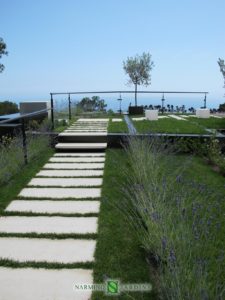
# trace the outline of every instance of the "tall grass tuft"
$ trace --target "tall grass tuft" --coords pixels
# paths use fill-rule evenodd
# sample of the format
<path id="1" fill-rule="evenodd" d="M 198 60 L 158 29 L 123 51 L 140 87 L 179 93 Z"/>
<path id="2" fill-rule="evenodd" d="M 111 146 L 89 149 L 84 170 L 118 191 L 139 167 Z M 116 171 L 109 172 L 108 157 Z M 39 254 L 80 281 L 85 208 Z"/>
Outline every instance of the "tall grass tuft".
<path id="1" fill-rule="evenodd" d="M 20 171 L 24 164 L 24 156 L 22 140 L 22 136 L 20 132 L 17 132 L 13 137 L 5 136 L 1 137 L 0 148 L 0 185 L 7 183 L 10 179 Z M 50 141 L 48 135 L 34 135 L 27 133 L 27 148 L 28 162 L 32 163 L 32 160 L 36 158 L 49 148 Z M 39 130 L 43 132 L 46 128 L 45 127 L 45 123 L 39 126 Z"/>
<path id="2" fill-rule="evenodd" d="M 155 267 L 157 271 L 159 284 L 159 294 L 161 299 L 191 299 L 224 299 L 225 295 L 224 284 L 224 268 L 225 264 L 224 253 L 224 213 L 222 209 L 222 200 L 216 191 L 211 190 L 203 184 L 185 178 L 185 169 L 192 163 L 189 159 L 178 164 L 176 154 L 170 146 L 155 139 L 150 142 L 133 138 L 130 142 L 127 152 L 129 167 L 126 172 L 127 181 L 124 185 L 124 197 L 120 208 L 127 218 L 130 224 L 135 230 L 142 246 L 144 247 L 149 263 Z"/>

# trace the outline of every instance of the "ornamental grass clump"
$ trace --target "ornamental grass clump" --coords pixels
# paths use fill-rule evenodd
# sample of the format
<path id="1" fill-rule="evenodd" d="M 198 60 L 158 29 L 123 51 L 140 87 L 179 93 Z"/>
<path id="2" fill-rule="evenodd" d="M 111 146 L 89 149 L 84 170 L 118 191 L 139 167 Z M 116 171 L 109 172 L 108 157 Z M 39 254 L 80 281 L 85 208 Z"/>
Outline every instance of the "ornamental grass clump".
<path id="1" fill-rule="evenodd" d="M 2 136 L 0 143 L 0 185 L 7 183 L 10 179 L 18 173 L 24 165 L 23 139 L 21 132 L 17 132 L 12 136 Z M 27 145 L 27 152 L 28 162 L 32 162 L 32 160 L 36 158 L 43 153 L 49 148 L 50 141 L 49 140 L 49 136 L 44 134 L 40 135 L 35 135 L 27 133 L 27 137 L 26 141 Z M 43 130 L 43 125 L 40 125 L 40 130 L 44 131 Z"/>
<path id="2" fill-rule="evenodd" d="M 159 289 L 159 298 L 164 299 L 197 299 L 224 299 L 224 269 L 225 263 L 223 250 L 224 246 L 224 213 L 222 209 L 223 201 L 219 195 L 202 184 L 186 179 L 185 170 L 191 163 L 191 159 L 186 159 L 182 164 L 178 162 L 176 154 L 169 145 L 156 139 L 150 142 L 135 139 L 130 139 L 130 144 L 126 151 L 129 163 L 126 176 L 127 180 L 124 186 L 124 199 L 121 209 L 135 230 L 140 241 L 146 252 L 147 259 L 151 265 L 155 267 L 158 275 Z"/>

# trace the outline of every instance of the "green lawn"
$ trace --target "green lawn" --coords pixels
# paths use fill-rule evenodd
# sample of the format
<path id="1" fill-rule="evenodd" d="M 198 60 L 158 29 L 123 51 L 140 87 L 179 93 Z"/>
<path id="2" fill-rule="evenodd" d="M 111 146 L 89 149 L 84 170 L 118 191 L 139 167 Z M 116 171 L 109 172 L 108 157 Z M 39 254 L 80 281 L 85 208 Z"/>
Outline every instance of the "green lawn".
<path id="1" fill-rule="evenodd" d="M 207 134 L 207 133 L 204 128 L 203 128 L 197 124 L 192 123 L 188 120 L 186 121 L 173 119 L 171 118 L 166 118 L 164 119 L 160 119 L 156 121 L 149 121 L 145 120 L 141 121 L 133 121 L 133 123 L 139 133 L 152 133 L 150 132 L 159 133 L 173 133 L 177 134 L 181 133 L 186 134 Z"/>
<path id="2" fill-rule="evenodd" d="M 124 122 L 124 118 L 122 122 L 112 122 L 112 119 L 110 119 L 108 127 L 108 132 L 111 133 L 127 133 L 128 131 L 128 129 L 125 120 Z"/>
<path id="3" fill-rule="evenodd" d="M 220 118 L 222 119 L 211 117 L 207 119 L 198 118 L 194 117 L 189 117 L 188 120 L 190 120 L 193 124 L 197 124 L 206 128 L 213 129 L 224 129 L 225 127 L 225 118 Z"/>

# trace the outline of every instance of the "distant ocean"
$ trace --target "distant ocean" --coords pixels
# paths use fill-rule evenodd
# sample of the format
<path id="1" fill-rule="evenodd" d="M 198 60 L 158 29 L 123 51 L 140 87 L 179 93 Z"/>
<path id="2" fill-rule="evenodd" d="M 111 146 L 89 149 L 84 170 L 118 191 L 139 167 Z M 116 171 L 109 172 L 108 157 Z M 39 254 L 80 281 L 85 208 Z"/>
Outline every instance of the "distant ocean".
<path id="1" fill-rule="evenodd" d="M 181 96 L 165 95 L 165 100 L 164 105 L 165 107 L 169 104 L 174 106 L 174 108 L 177 106 L 182 107 L 180 106 L 185 105 L 186 110 L 191 107 L 198 108 L 203 107 L 204 103 L 204 95 L 193 95 L 187 96 L 186 94 L 184 98 L 181 94 Z M 162 95 L 155 94 L 157 95 L 138 95 L 138 105 L 148 105 L 146 106 L 153 105 L 161 105 L 162 103 L 161 99 Z M 108 96 L 100 95 L 100 98 L 105 100 L 105 102 L 107 105 L 107 109 L 111 109 L 115 111 L 119 110 L 119 100 L 118 102 L 119 95 L 115 96 L 116 95 Z M 126 95 L 122 96 L 121 106 L 123 111 L 127 111 L 129 104 L 134 105 L 134 95 L 130 94 L 129 96 Z M 68 101 L 66 97 L 58 96 L 54 96 L 54 104 L 57 109 L 62 109 L 67 107 Z M 224 103 L 225 99 L 222 95 L 219 99 L 212 99 L 208 96 L 207 103 L 207 108 L 218 108 L 219 104 Z M 30 100 L 27 97 L 23 100 L 10 100 L 18 104 L 19 102 L 26 101 L 50 101 L 49 97 L 43 98 L 45 97 L 37 98 L 32 97 Z M 76 103 L 86 96 L 90 97 L 93 95 L 89 95 L 75 96 L 71 95 L 71 99 L 72 103 Z"/>

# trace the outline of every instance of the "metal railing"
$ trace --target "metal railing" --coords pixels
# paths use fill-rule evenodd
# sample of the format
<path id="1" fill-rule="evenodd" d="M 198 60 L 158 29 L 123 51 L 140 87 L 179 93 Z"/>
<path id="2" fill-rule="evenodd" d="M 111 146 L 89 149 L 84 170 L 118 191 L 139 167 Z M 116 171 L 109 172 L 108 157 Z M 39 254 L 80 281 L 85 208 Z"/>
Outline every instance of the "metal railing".
<path id="1" fill-rule="evenodd" d="M 27 146 L 27 138 L 26 133 L 25 120 L 30 119 L 34 118 L 33 117 L 42 115 L 50 110 L 52 111 L 52 108 L 48 108 L 50 109 L 46 109 L 34 112 L 21 115 L 13 118 L 0 121 L 0 128 L 19 128 L 21 129 L 22 137 L 22 141 L 24 157 L 24 163 L 26 164 L 28 163 Z M 16 122 L 14 121 L 20 121 L 20 123 L 13 123 L 11 122 Z M 54 128 L 54 124 L 52 122 L 52 128 Z M 54 123 L 54 119 L 52 119 L 53 121 Z"/>
<path id="2" fill-rule="evenodd" d="M 54 127 L 54 96 L 61 95 L 67 95 L 68 97 L 68 107 L 69 119 L 70 121 L 72 117 L 71 114 L 71 95 L 94 94 L 92 95 L 105 94 L 119 94 L 121 99 L 121 94 L 135 94 L 135 91 L 119 90 L 115 90 L 117 91 L 88 91 L 68 92 L 52 92 L 50 93 L 51 103 L 51 113 L 52 123 Z M 205 96 L 203 100 L 204 106 L 202 107 L 206 108 L 207 96 L 208 92 L 200 91 L 137 91 L 137 94 L 162 94 L 162 100 L 161 98 L 162 106 L 162 111 L 164 110 L 165 96 L 167 94 L 200 94 Z"/>

